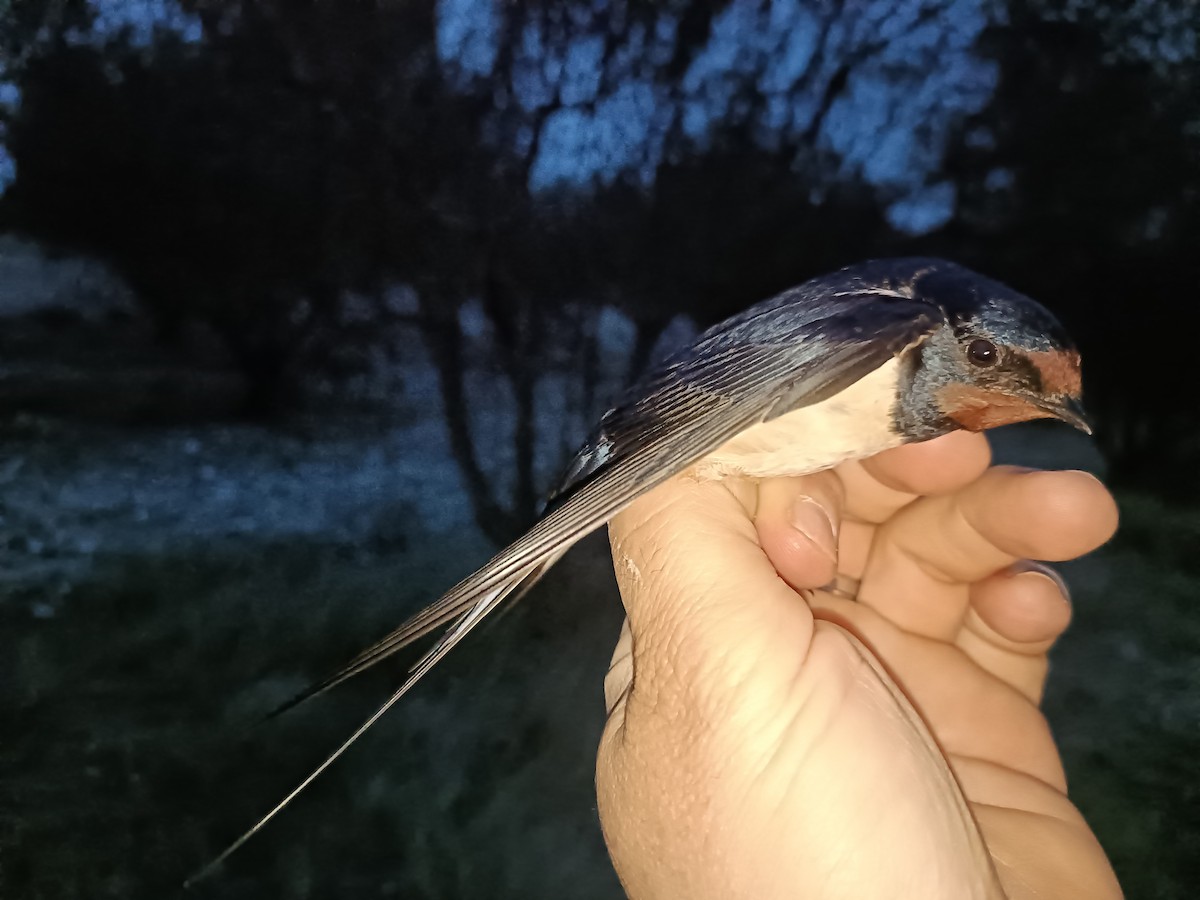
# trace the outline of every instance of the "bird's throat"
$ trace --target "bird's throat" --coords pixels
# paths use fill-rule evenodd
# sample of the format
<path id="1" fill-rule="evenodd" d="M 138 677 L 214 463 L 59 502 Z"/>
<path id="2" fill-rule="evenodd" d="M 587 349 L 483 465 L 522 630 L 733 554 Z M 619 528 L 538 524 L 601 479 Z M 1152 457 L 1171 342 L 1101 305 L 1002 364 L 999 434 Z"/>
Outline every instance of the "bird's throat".
<path id="1" fill-rule="evenodd" d="M 938 403 L 949 419 L 965 430 L 977 432 L 992 428 L 1036 419 L 1053 417 L 1052 413 L 1030 402 L 1008 394 L 963 384 L 950 384 L 938 392 Z"/>

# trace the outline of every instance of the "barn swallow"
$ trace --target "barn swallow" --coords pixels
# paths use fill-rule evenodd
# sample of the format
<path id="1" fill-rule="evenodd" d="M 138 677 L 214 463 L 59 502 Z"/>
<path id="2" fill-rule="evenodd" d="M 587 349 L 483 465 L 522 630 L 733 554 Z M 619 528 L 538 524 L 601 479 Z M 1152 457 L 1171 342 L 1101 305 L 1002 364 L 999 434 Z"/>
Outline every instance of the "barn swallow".
<path id="1" fill-rule="evenodd" d="M 1081 405 L 1080 354 L 1053 315 L 1033 300 L 961 266 L 937 259 L 908 258 L 870 261 L 810 280 L 716 325 L 650 371 L 606 413 L 570 463 L 537 524 L 474 573 L 339 669 L 279 708 L 272 716 L 335 686 L 441 627 L 446 631 L 413 666 L 403 684 L 298 787 L 202 871 L 206 873 L 253 835 L 338 757 L 495 608 L 524 594 L 570 547 L 659 483 L 685 471 L 697 478 L 797 476 L 960 429 L 973 431 L 1040 418 L 1057 418 L 1090 433 Z"/>

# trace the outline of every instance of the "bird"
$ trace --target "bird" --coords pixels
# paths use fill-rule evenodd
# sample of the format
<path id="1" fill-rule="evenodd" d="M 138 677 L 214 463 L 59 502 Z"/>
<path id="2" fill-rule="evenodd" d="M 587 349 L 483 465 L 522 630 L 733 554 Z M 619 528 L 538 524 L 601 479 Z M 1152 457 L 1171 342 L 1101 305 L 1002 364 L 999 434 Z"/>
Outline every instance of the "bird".
<path id="1" fill-rule="evenodd" d="M 334 687 L 440 628 L 443 632 L 384 703 L 289 794 L 188 882 L 207 874 L 256 833 L 329 766 L 495 609 L 524 595 L 569 548 L 655 486 L 683 472 L 697 478 L 800 476 L 956 430 L 976 431 L 1039 418 L 1058 419 L 1091 434 L 1083 408 L 1080 352 L 1054 315 L 1029 297 L 959 264 L 933 258 L 874 259 L 816 277 L 714 325 L 648 371 L 604 415 L 568 465 L 538 520 L 527 532 L 433 602 L 338 669 L 270 713 L 274 716 Z"/>

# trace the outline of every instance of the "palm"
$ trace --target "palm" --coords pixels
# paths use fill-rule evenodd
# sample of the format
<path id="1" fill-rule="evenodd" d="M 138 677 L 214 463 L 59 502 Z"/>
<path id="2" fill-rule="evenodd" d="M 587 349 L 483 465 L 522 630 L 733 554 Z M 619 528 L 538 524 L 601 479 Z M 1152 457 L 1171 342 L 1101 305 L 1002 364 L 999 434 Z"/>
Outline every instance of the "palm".
<path id="1" fill-rule="evenodd" d="M 1058 585 L 1036 569 L 1023 566 L 994 573 L 1021 558 L 1065 559 L 1086 551 L 1109 535 L 1115 523 L 1114 511 L 1092 496 L 1087 478 L 1069 473 L 1033 473 L 993 470 L 969 487 L 950 496 L 921 498 L 878 524 L 868 521 L 846 528 L 844 543 L 851 576 L 861 579 L 857 603 L 827 593 L 814 598 L 815 615 L 841 619 L 877 651 L 932 732 L 960 784 L 1009 892 L 1020 892 L 1020 862 L 1036 852 L 1070 860 L 1079 896 L 1110 896 L 1116 888 L 1109 869 L 1086 824 L 1066 796 L 1065 774 L 1047 723 L 1038 706 L 1048 669 L 1047 651 L 1069 622 L 1070 608 Z"/>
<path id="2" fill-rule="evenodd" d="M 860 582 L 855 599 L 811 588 L 830 579 L 834 562 L 796 534 L 788 514 L 798 490 L 796 480 L 728 485 L 724 499 L 704 486 L 685 487 L 669 504 L 697 502 L 687 520 L 696 533 L 672 534 L 672 551 L 706 561 L 718 568 L 692 586 L 704 596 L 628 599 L 646 588 L 624 583 L 632 624 L 631 664 L 637 678 L 618 703 L 601 751 L 599 775 L 602 820 L 619 869 L 633 895 L 664 896 L 683 890 L 695 896 L 906 896 L 934 896 L 930 884 L 952 885 L 950 896 L 999 896 L 994 870 L 1011 898 L 1045 887 L 1045 872 L 1065 863 L 1081 897 L 1117 896 L 1106 860 L 1066 795 L 1061 764 L 1038 705 L 1046 668 L 1045 652 L 1067 623 L 1070 610 L 1054 582 L 1037 572 L 994 575 L 1022 557 L 1064 559 L 1087 551 L 1107 537 L 1115 523 L 1110 499 L 1091 478 L 1071 473 L 1025 475 L 996 469 L 977 479 L 988 460 L 981 440 L 963 436 L 948 442 L 803 479 L 802 491 L 843 512 L 839 549 L 840 577 Z M 650 869 L 622 869 L 629 833 L 661 840 Z M 696 832 L 704 837 L 705 862 L 664 874 L 663 860 L 686 855 Z M 653 544 L 648 557 L 625 557 L 641 580 L 648 562 L 671 572 Z M 616 522 L 613 542 L 639 550 L 640 532 Z M 732 602 L 714 601 L 720 579 L 730 570 Z M 721 523 L 735 537 L 701 548 Z M 712 818 L 739 825 L 712 839 Z M 628 820 L 644 796 L 644 820 Z M 624 818 L 614 826 L 613 798 Z M 780 577 L 808 599 L 802 604 Z"/>

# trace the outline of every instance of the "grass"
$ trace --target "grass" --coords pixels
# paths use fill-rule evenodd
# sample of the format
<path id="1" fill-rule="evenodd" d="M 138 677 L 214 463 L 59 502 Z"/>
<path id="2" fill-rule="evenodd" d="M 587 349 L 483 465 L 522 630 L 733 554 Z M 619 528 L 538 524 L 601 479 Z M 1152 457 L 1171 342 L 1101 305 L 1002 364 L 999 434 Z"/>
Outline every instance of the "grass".
<path id="1" fill-rule="evenodd" d="M 0 895 L 30 898 L 160 897 L 177 895 L 181 880 L 272 805 L 385 696 L 398 671 L 368 677 L 269 725 L 253 727 L 254 718 L 428 600 L 427 584 L 446 585 L 486 547 L 416 547 L 403 554 L 358 555 L 347 547 L 294 546 L 208 550 L 170 560 L 111 560 L 93 581 L 75 590 L 59 618 L 30 622 L 8 603 L 2 628 L 17 639 L 5 664 L 8 693 L 21 701 L 5 722 L 0 781 L 6 811 L 0 829 Z M 199 897 L 620 897 L 593 814 L 592 763 L 603 717 L 600 681 L 619 626 L 619 607 L 608 602 L 612 579 L 594 545 L 468 651 L 456 657 L 196 893 Z M 552 601 L 565 592 L 571 607 Z"/>
<path id="2" fill-rule="evenodd" d="M 1119 494 L 1123 526 L 1115 544 L 1096 558 L 1068 566 L 1067 573 L 1074 586 L 1075 622 L 1055 654 L 1046 707 L 1067 763 L 1072 795 L 1099 835 L 1130 898 L 1153 900 L 1192 897 L 1200 880 L 1200 777 L 1196 761 L 1200 756 L 1200 614 L 1200 512 L 1169 507 L 1157 498 L 1142 494 Z"/>
<path id="3" fill-rule="evenodd" d="M 0 606 L 6 651 L 0 664 L 3 694 L 13 701 L 0 722 L 0 895 L 40 900 L 177 896 L 181 880 L 274 803 L 385 696 L 400 669 L 371 674 L 267 726 L 254 727 L 255 717 L 377 636 L 487 555 L 486 546 L 472 541 L 355 548 L 328 544 L 213 545 L 162 558 L 111 558 L 68 595 L 54 618 L 32 618 L 40 586 Z M 592 766 L 602 720 L 601 678 L 620 622 L 603 540 L 593 540 L 570 557 L 530 599 L 449 662 L 194 895 L 201 897 L 612 898 L 622 896 L 606 859 L 593 809 Z M 1056 652 L 1047 708 L 1066 757 L 1074 797 L 1094 824 L 1131 898 L 1189 898 L 1200 881 L 1200 696 L 1199 515 L 1140 494 L 1122 495 L 1123 534 L 1111 548 L 1067 568 L 1076 607 L 1076 622 Z"/>

